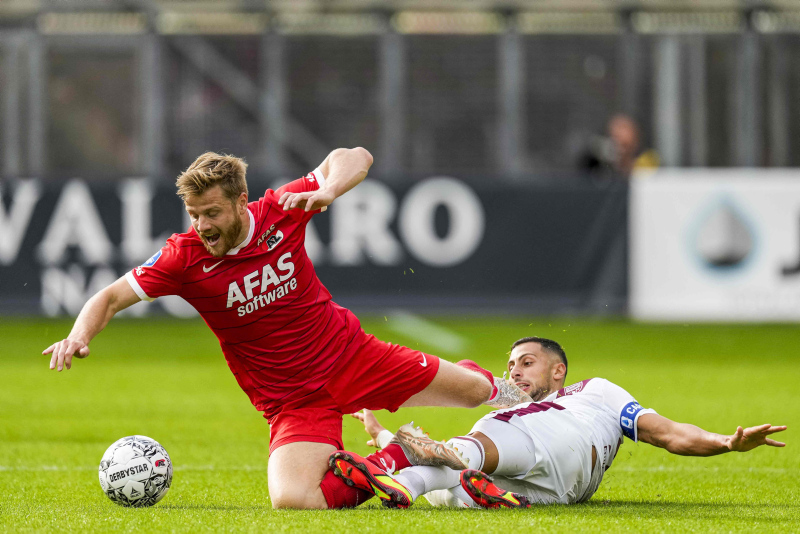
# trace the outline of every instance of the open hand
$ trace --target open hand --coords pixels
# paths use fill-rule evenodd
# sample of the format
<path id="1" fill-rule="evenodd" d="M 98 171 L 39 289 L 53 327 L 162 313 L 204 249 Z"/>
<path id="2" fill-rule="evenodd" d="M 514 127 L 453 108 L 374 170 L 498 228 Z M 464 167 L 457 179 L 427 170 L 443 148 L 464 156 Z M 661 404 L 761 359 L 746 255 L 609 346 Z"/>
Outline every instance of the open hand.
<path id="1" fill-rule="evenodd" d="M 355 418 L 362 422 L 365 426 L 365 430 L 371 437 L 371 438 L 366 445 L 378 448 L 377 437 L 379 433 L 386 429 L 378 421 L 371 410 L 365 409 L 363 411 L 350 414 Z"/>
<path id="2" fill-rule="evenodd" d="M 60 372 L 63 368 L 70 369 L 73 357 L 84 358 L 90 354 L 90 350 L 87 344 L 82 341 L 68 338 L 65 339 L 55 343 L 42 352 L 43 355 L 52 354 L 49 367 L 51 370 L 56 369 Z"/>
<path id="3" fill-rule="evenodd" d="M 786 430 L 787 426 L 773 426 L 769 424 L 765 424 L 759 426 L 743 429 L 740 425 L 734 434 L 729 439 L 728 447 L 731 451 L 744 452 L 749 451 L 761 445 L 766 445 L 776 447 L 784 447 L 785 443 L 776 441 L 767 437 L 772 434 Z"/>
<path id="4" fill-rule="evenodd" d="M 320 189 L 315 191 L 295 193 L 291 192 L 285 192 L 279 199 L 278 204 L 283 206 L 285 211 L 297 208 L 303 209 L 307 212 L 319 209 L 322 213 L 336 199 L 334 193 L 324 189 Z"/>

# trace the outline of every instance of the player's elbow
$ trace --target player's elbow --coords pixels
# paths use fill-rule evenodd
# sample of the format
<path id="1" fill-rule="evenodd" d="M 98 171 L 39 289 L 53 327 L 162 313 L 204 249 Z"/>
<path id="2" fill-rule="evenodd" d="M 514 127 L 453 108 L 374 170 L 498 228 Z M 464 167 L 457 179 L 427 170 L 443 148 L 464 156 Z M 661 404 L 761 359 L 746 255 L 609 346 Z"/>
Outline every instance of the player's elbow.
<path id="1" fill-rule="evenodd" d="M 373 163 L 373 157 L 371 153 L 366 149 L 362 147 L 356 147 L 350 150 L 361 159 L 364 161 L 365 171 L 369 169 Z"/>

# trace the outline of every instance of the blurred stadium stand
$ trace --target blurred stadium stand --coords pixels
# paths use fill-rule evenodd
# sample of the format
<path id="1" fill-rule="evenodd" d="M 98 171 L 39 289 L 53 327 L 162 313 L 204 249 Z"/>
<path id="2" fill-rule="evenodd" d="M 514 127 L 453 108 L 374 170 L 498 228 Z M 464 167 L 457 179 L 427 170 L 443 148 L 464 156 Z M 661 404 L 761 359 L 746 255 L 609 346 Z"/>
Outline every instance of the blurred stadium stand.
<path id="1" fill-rule="evenodd" d="M 105 180 L 132 174 L 171 177 L 209 146 L 244 155 L 267 177 L 294 176 L 315 165 L 327 151 L 336 146 L 367 145 L 376 155 L 376 175 L 402 181 L 443 173 L 482 179 L 537 180 L 574 175 L 578 158 L 615 112 L 624 112 L 640 123 L 643 146 L 655 148 L 664 166 L 798 166 L 800 155 L 800 78 L 800 5 L 795 1 L 695 0 L 395 1 L 3 0 L 0 4 L 0 83 L 3 175 L 61 178 L 72 175 Z"/>

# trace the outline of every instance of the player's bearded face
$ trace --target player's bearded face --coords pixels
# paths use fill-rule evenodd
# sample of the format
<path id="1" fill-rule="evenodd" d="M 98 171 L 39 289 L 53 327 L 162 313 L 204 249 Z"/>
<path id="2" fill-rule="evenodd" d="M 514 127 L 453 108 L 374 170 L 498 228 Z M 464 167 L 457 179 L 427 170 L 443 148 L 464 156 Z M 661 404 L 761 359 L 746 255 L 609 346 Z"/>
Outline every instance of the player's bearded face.
<path id="1" fill-rule="evenodd" d="M 223 195 L 220 189 L 215 187 L 198 196 L 193 196 L 185 200 L 186 208 L 192 220 L 192 225 L 209 253 L 215 257 L 222 257 L 242 241 L 243 222 L 236 203 L 231 201 Z"/>
<path id="2" fill-rule="evenodd" d="M 551 393 L 557 390 L 560 386 L 553 377 L 553 367 L 556 362 L 551 356 L 543 351 L 538 343 L 533 342 L 520 345 L 513 350 L 508 365 L 510 380 L 527 394 L 535 401 L 541 401 Z"/>
<path id="3" fill-rule="evenodd" d="M 205 247 L 212 256 L 219 257 L 223 256 L 237 245 L 243 227 L 241 218 L 237 216 L 233 216 L 231 222 L 226 226 L 221 225 L 214 227 L 202 234 L 198 232 Z"/>

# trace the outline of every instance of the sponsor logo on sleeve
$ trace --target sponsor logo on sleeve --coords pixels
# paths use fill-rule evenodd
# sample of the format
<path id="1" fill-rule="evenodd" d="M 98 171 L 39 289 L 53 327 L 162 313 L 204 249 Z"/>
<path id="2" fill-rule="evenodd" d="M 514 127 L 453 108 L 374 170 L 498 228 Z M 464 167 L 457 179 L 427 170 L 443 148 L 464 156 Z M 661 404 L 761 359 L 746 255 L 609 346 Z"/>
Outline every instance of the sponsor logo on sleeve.
<path id="1" fill-rule="evenodd" d="M 134 269 L 136 276 L 143 276 L 146 267 L 150 267 L 154 265 L 162 255 L 162 251 L 160 249 L 144 263 L 140 266 Z"/>
<path id="2" fill-rule="evenodd" d="M 150 267 L 154 265 L 162 255 L 162 251 L 160 250 L 157 252 L 144 263 L 141 267 Z"/>

